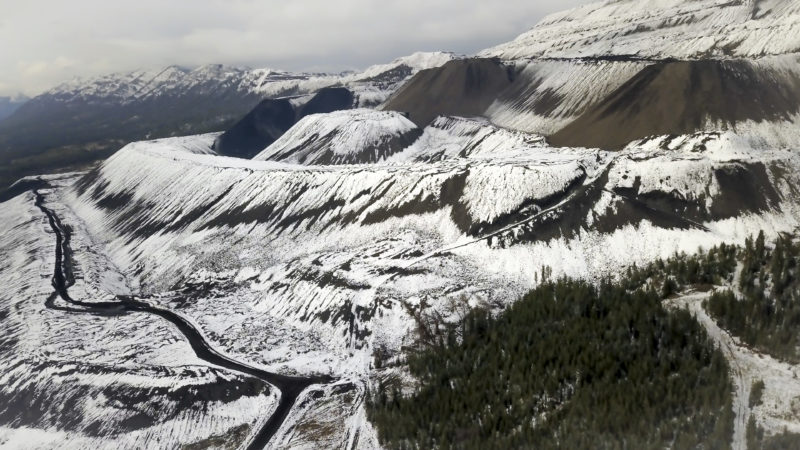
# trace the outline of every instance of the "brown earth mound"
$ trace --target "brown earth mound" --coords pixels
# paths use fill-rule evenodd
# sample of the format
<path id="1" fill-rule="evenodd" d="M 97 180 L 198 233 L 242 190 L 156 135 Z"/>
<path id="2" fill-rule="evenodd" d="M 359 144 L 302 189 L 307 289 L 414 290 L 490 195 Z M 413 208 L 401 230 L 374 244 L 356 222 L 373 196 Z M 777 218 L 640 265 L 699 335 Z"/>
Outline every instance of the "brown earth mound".
<path id="1" fill-rule="evenodd" d="M 422 128 L 441 115 L 447 115 L 467 117 L 483 115 L 492 102 L 514 81 L 514 70 L 493 59 L 466 59 L 452 61 L 438 68 L 421 71 L 415 76 L 384 104 L 383 109 L 407 113 L 410 120 Z"/>
<path id="2" fill-rule="evenodd" d="M 550 143 L 559 146 L 575 146 L 620 149 L 632 141 L 655 135 L 685 134 L 703 130 L 709 122 L 725 126 L 748 120 L 759 122 L 788 119 L 800 110 L 800 76 L 796 73 L 774 70 L 746 61 L 683 61 L 657 63 L 647 67 L 602 101 L 550 137 Z"/>

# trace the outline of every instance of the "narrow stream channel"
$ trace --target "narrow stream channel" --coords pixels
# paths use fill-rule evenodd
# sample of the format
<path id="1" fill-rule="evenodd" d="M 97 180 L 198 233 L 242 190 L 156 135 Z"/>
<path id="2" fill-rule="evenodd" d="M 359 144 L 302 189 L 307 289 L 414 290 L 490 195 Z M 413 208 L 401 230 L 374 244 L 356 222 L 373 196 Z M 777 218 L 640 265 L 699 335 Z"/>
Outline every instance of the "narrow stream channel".
<path id="1" fill-rule="evenodd" d="M 35 204 L 47 217 L 51 228 L 56 236 L 55 265 L 52 280 L 55 291 L 45 303 L 48 308 L 74 313 L 84 313 L 104 315 L 118 315 L 130 313 L 145 313 L 158 316 L 172 323 L 185 337 L 198 358 L 211 364 L 258 378 L 270 384 L 280 391 L 280 400 L 274 413 L 252 439 L 248 449 L 264 449 L 285 420 L 300 394 L 311 385 L 329 383 L 334 380 L 328 376 L 305 377 L 292 377 L 269 372 L 230 358 L 220 353 L 211 346 L 193 324 L 174 312 L 154 306 L 131 296 L 117 296 L 117 302 L 87 302 L 71 299 L 68 290 L 75 282 L 72 274 L 69 242 L 70 238 L 69 230 L 65 229 L 57 215 L 44 205 L 44 197 L 35 189 Z M 73 307 L 63 307 L 53 304 L 58 296 Z"/>

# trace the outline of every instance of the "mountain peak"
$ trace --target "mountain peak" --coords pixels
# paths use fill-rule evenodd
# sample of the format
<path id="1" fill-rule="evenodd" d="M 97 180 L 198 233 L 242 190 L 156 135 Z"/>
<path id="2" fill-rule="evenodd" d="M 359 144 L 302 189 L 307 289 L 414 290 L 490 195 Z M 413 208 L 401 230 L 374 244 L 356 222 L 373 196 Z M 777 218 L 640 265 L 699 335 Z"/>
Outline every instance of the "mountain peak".
<path id="1" fill-rule="evenodd" d="M 414 72 L 431 68 L 439 67 L 452 60 L 460 58 L 458 55 L 448 52 L 415 52 L 413 54 L 397 58 L 388 64 L 382 64 L 370 66 L 361 73 L 357 75 L 360 78 L 369 78 L 377 76 L 400 66 L 407 66 Z"/>

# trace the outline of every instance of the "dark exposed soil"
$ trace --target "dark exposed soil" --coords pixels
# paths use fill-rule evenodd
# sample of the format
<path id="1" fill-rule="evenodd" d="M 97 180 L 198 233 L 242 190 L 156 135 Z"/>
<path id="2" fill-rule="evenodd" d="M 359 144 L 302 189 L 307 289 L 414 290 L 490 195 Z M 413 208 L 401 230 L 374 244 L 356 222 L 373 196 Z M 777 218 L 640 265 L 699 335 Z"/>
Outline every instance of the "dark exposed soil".
<path id="1" fill-rule="evenodd" d="M 648 66 L 601 102 L 589 109 L 574 121 L 550 137 L 550 143 L 559 146 L 595 147 L 616 150 L 635 140 L 655 135 L 688 134 L 703 129 L 708 121 L 728 125 L 749 120 L 759 122 L 786 119 L 800 111 L 800 76 L 786 72 L 777 72 L 747 61 L 716 61 L 706 60 L 661 62 Z"/>
<path id="2" fill-rule="evenodd" d="M 512 84 L 515 78 L 515 70 L 494 59 L 463 59 L 449 62 L 438 68 L 424 70 L 418 73 L 384 104 L 383 109 L 407 113 L 412 121 L 422 128 L 432 122 L 437 116 L 448 115 L 469 117 L 482 115 L 503 90 Z"/>

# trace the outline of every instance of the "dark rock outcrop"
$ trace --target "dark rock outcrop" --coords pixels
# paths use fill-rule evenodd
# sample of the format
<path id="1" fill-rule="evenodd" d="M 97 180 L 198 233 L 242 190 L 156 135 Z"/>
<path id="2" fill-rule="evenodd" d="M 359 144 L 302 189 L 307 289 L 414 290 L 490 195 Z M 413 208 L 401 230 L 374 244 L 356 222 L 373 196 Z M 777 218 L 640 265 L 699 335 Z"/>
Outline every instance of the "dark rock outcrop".
<path id="1" fill-rule="evenodd" d="M 299 120 L 307 115 L 325 113 L 352 108 L 354 103 L 354 95 L 349 89 L 341 87 L 322 88 L 306 103 L 297 107 L 292 104 L 289 99 L 268 99 L 261 102 L 243 118 L 218 138 L 214 145 L 215 151 L 222 155 L 250 159 L 277 140 Z"/>

